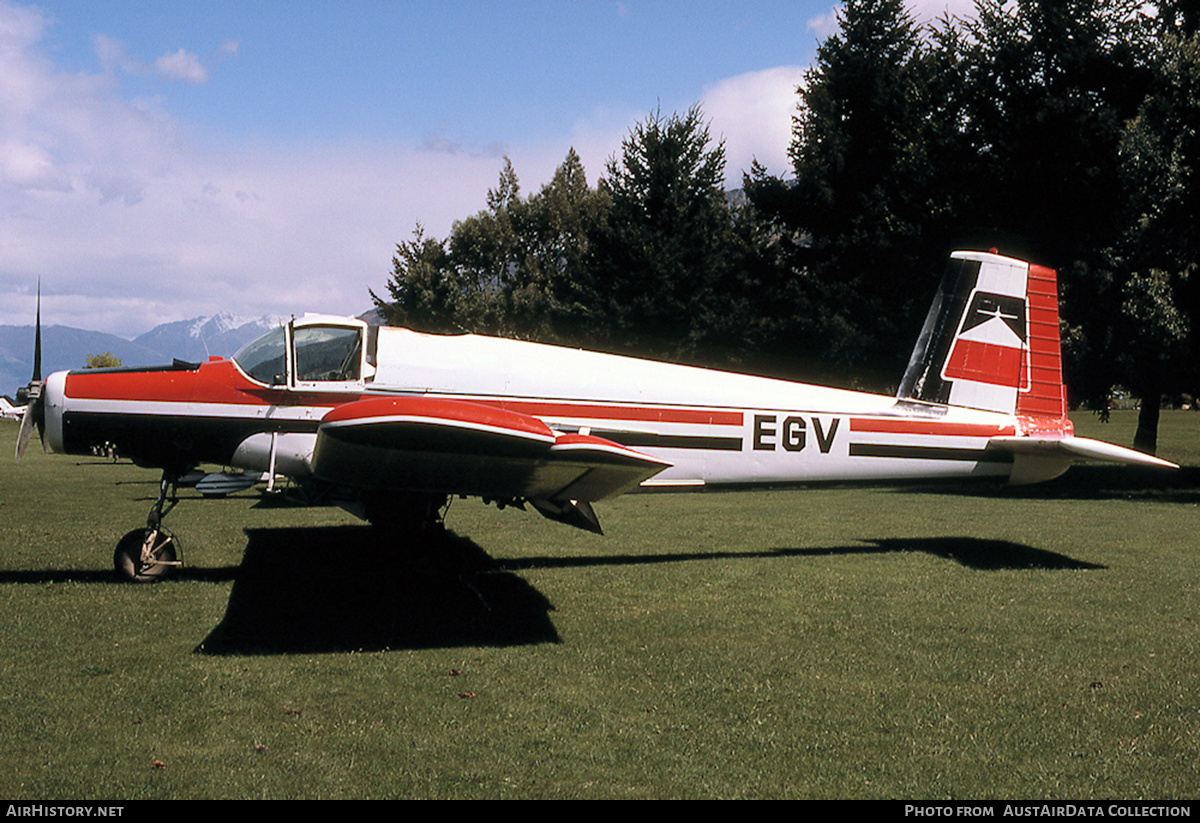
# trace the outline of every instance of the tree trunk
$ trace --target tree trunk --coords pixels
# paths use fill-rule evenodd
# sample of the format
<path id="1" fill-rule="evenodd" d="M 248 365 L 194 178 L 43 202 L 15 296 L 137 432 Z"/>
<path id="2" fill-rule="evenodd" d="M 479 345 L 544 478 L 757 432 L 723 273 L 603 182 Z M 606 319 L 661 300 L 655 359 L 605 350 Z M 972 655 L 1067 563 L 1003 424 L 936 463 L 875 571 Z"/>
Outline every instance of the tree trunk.
<path id="1" fill-rule="evenodd" d="M 1157 442 L 1157 432 L 1161 407 L 1161 395 L 1157 391 L 1148 393 L 1142 399 L 1139 413 L 1137 429 L 1133 445 L 1135 449 L 1151 455 L 1156 454 Z"/>

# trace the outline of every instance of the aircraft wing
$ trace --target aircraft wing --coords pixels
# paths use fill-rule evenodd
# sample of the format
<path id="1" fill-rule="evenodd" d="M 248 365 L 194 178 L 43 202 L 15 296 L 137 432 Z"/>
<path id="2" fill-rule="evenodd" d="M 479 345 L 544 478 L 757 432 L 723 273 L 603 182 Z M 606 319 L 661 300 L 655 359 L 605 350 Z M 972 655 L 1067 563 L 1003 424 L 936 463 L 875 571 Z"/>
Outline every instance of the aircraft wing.
<path id="1" fill-rule="evenodd" d="M 1014 484 L 1037 482 L 1053 478 L 1067 469 L 1071 464 L 1086 460 L 1177 469 L 1178 465 L 1148 454 L 1102 441 L 1070 435 L 1041 437 L 1035 436 L 995 436 L 988 441 L 988 450 L 1011 454 L 1015 465 L 1009 481 Z"/>
<path id="2" fill-rule="evenodd" d="M 413 491 L 475 496 L 504 501 L 519 500 L 586 503 L 622 494 L 671 466 L 668 462 L 591 435 L 557 433 L 537 418 L 489 405 L 416 396 L 367 398 L 332 409 L 321 421 L 312 460 L 313 475 L 331 482 L 368 489 Z"/>

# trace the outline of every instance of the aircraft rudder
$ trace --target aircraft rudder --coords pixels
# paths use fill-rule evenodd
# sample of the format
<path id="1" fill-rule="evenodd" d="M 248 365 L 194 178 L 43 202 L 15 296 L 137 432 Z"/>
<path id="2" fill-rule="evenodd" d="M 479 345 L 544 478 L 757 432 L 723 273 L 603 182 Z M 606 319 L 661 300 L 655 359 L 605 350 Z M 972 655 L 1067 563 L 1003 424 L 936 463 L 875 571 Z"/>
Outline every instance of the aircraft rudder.
<path id="1" fill-rule="evenodd" d="M 1030 263 L 1027 290 L 1028 329 L 1027 354 L 1022 363 L 1023 369 L 1016 413 L 1041 417 L 1065 418 L 1067 413 L 1066 397 L 1062 371 L 1061 340 L 1056 272 L 1052 269 Z"/>

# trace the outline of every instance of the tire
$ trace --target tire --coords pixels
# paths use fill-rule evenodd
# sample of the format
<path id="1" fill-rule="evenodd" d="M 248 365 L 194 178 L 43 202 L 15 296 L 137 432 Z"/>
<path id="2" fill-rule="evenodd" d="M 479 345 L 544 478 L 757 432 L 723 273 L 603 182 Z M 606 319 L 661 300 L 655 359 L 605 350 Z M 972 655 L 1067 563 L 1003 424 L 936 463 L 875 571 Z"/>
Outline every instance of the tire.
<path id="1" fill-rule="evenodd" d="M 151 534 L 155 534 L 155 544 L 151 552 L 154 559 L 160 563 L 174 564 L 178 557 L 177 540 L 172 532 L 160 526 L 156 531 L 146 528 L 132 530 L 121 538 L 116 547 L 114 554 L 114 567 L 117 573 L 122 579 L 133 582 L 157 582 L 169 576 L 175 569 L 176 565 L 160 565 L 156 563 L 143 563 L 142 556 L 143 546 Z"/>

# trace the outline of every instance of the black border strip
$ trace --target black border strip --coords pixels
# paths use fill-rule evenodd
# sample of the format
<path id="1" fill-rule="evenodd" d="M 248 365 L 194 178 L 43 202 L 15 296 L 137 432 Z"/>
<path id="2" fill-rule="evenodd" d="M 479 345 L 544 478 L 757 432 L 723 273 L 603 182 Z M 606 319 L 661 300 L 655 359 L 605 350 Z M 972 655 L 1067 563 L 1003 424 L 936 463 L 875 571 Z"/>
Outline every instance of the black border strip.
<path id="1" fill-rule="evenodd" d="M 849 457 L 872 457 L 885 458 L 985 462 L 1000 463 L 1011 462 L 1011 455 L 981 449 L 866 443 L 850 443 L 849 448 Z"/>
<path id="2" fill-rule="evenodd" d="M 693 450 L 733 451 L 738 452 L 742 451 L 743 441 L 741 437 L 723 437 L 676 435 L 620 431 L 611 432 L 593 428 L 589 434 L 626 446 L 637 448 L 667 448 Z"/>

